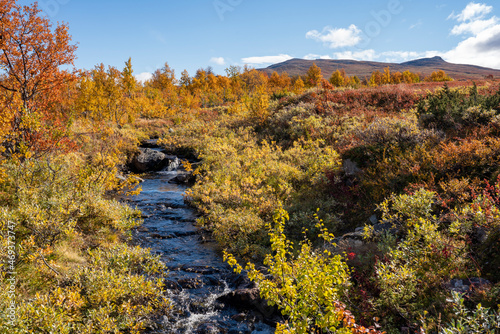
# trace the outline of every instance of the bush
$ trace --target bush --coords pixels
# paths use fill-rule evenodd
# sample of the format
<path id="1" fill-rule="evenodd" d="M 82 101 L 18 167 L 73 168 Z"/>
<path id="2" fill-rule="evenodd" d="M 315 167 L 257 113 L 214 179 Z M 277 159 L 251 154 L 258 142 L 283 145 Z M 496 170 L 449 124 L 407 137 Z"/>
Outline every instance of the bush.
<path id="1" fill-rule="evenodd" d="M 15 331 L 4 318 L 0 323 L 0 331 L 12 333 L 44 333 L 48 332 L 67 333 L 105 333 L 116 332 L 141 333 L 157 319 L 169 313 L 170 305 L 163 292 L 163 284 L 161 280 L 145 278 L 142 274 L 146 272 L 152 274 L 163 272 L 165 268 L 159 257 L 154 257 L 146 250 L 128 247 L 124 245 L 118 245 L 106 250 L 99 250 L 89 253 L 89 262 L 84 266 L 66 273 L 67 275 L 60 284 L 47 291 L 36 292 L 33 298 L 23 301 L 19 295 L 17 302 Z M 1 307 L 4 311 L 9 299 L 5 295 L 6 288 L 2 285 L 2 298 Z"/>
<path id="2" fill-rule="evenodd" d="M 164 295 L 162 281 L 153 277 L 163 272 L 165 268 L 158 257 L 154 257 L 146 250 L 130 247 L 125 244 L 131 228 L 140 224 L 137 211 L 109 197 L 109 192 L 120 188 L 124 191 L 134 183 L 128 182 L 120 183 L 116 176 L 116 163 L 122 159 L 119 155 L 119 149 L 103 146 L 99 154 L 86 156 L 82 153 L 54 154 L 35 157 L 28 154 L 3 160 L 1 165 L 0 196 L 0 259 L 3 263 L 12 256 L 8 253 L 9 235 L 5 232 L 10 226 L 15 226 L 16 256 L 11 263 L 17 273 L 16 292 L 16 320 L 13 328 L 5 317 L 13 297 L 7 294 L 10 266 L 0 266 L 1 307 L 0 332 L 17 333 L 98 333 L 121 332 L 138 333 L 153 324 L 154 319 L 167 313 L 170 304 Z M 89 139 L 104 144 L 94 137 Z"/>
<path id="3" fill-rule="evenodd" d="M 452 129 L 458 129 L 465 125 L 470 125 L 487 124 L 500 112 L 500 89 L 496 94 L 490 95 L 480 95 L 475 84 L 470 88 L 468 93 L 464 93 L 457 89 L 452 90 L 445 83 L 444 88 L 433 93 L 428 94 L 426 98 L 420 101 L 417 108 L 420 119 L 424 126 L 437 128 L 445 130 Z"/>
<path id="4" fill-rule="evenodd" d="M 454 307 L 455 318 L 451 320 L 449 324 L 443 328 L 440 329 L 439 334 L 460 334 L 473 333 L 496 334 L 500 329 L 500 310 L 496 312 L 487 308 L 482 307 L 480 303 L 477 305 L 475 310 L 470 310 L 465 307 L 464 302 L 464 297 L 454 291 L 452 300 Z"/>
<path id="5" fill-rule="evenodd" d="M 379 247 L 384 259 L 375 263 L 375 275 L 373 279 L 379 292 L 376 298 L 373 302 L 378 311 L 378 315 L 387 328 L 397 328 L 401 326 L 414 327 L 423 311 L 427 312 L 429 325 L 436 326 L 441 316 L 446 316 L 445 303 L 448 291 L 443 287 L 449 279 L 457 276 L 466 277 L 473 274 L 475 269 L 468 256 L 469 247 L 463 239 L 454 237 L 447 227 L 440 224 L 438 217 L 434 214 L 435 210 L 436 197 L 435 193 L 420 189 L 411 195 L 405 194 L 391 197 L 380 205 L 383 221 L 395 224 L 400 232 L 398 239 L 388 238 L 380 238 Z"/>
<path id="6" fill-rule="evenodd" d="M 288 215 L 286 211 L 281 209 L 276 212 L 274 219 L 274 226 L 267 225 L 271 242 L 272 254 L 267 255 L 264 263 L 268 268 L 268 274 L 264 275 L 251 263 L 247 264 L 248 276 L 251 280 L 258 283 L 261 297 L 267 300 L 270 306 L 276 305 L 287 320 L 277 326 L 277 333 L 294 333 L 301 334 L 324 331 L 339 333 L 380 333 L 373 328 L 367 329 L 356 324 L 352 315 L 340 300 L 348 283 L 348 268 L 340 255 L 334 255 L 326 249 L 324 251 L 314 250 L 310 242 L 306 240 L 300 243 L 300 250 L 296 253 L 293 248 L 293 244 L 286 238 L 284 231 Z M 319 238 L 327 245 L 331 245 L 334 237 L 324 227 L 321 221 L 317 221 L 317 228 L 320 232 Z M 225 260 L 239 273 L 243 270 L 232 255 L 225 253 Z"/>
<path id="7" fill-rule="evenodd" d="M 204 162 L 198 171 L 204 177 L 188 191 L 187 195 L 194 204 L 207 214 L 200 222 L 213 231 L 216 238 L 224 247 L 230 247 L 240 255 L 251 254 L 257 252 L 248 247 L 254 243 L 256 248 L 265 244 L 262 233 L 265 220 L 270 218 L 280 202 L 290 206 L 307 192 L 309 196 L 322 191 L 322 184 L 326 184 L 326 179 L 321 176 L 327 170 L 338 168 L 338 155 L 329 148 L 322 148 L 318 142 L 297 142 L 287 150 L 283 151 L 277 146 L 264 141 L 259 145 L 251 137 L 243 136 L 243 140 L 229 137 L 223 142 L 215 138 L 206 139 L 206 147 L 200 155 Z M 313 210 L 306 207 L 300 211 Z"/>

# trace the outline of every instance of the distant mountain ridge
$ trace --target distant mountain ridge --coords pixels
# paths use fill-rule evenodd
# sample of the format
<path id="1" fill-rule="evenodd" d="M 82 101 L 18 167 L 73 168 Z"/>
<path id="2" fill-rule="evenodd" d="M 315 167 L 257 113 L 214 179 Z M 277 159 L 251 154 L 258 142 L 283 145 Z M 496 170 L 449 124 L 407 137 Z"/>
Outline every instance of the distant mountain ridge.
<path id="1" fill-rule="evenodd" d="M 344 69 L 347 75 L 352 76 L 356 75 L 361 79 L 370 76 L 372 72 L 378 70 L 382 72 L 388 66 L 392 72 L 409 70 L 410 72 L 420 73 L 425 76 L 429 75 L 433 72 L 439 70 L 445 71 L 448 75 L 457 80 L 464 79 L 482 79 L 490 75 L 496 78 L 500 78 L 500 70 L 493 69 L 479 66 L 462 64 L 455 64 L 447 62 L 440 57 L 436 56 L 431 58 L 425 58 L 413 60 L 401 63 L 391 63 L 368 61 L 361 61 L 346 59 L 324 59 L 308 60 L 295 58 L 280 63 L 274 64 L 260 70 L 269 74 L 275 71 L 279 73 L 286 71 L 290 76 L 306 74 L 310 66 L 314 63 L 321 68 L 324 77 L 328 79 L 331 74 L 338 69 Z"/>

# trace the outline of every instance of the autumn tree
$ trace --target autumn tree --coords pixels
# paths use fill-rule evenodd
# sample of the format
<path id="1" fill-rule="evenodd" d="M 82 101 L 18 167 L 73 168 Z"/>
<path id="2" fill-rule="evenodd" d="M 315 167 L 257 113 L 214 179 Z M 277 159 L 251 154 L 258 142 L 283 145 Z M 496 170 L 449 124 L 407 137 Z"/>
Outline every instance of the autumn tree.
<path id="1" fill-rule="evenodd" d="M 232 100 L 236 100 L 242 96 L 243 94 L 243 85 L 241 77 L 242 71 L 241 67 L 239 66 L 231 65 L 231 66 L 225 69 L 226 75 L 230 80 L 230 84 L 229 95 L 231 96 Z"/>
<path id="2" fill-rule="evenodd" d="M 401 72 L 397 71 L 393 73 L 392 74 L 392 82 L 395 84 L 400 84 L 403 80 L 403 76 Z"/>
<path id="3" fill-rule="evenodd" d="M 292 80 L 291 79 L 286 71 L 285 71 L 280 74 L 280 83 L 283 89 L 288 90 L 288 89 L 291 85 Z"/>
<path id="4" fill-rule="evenodd" d="M 231 80 L 226 76 L 218 75 L 217 78 L 217 83 L 219 91 L 224 102 L 230 101 L 234 101 L 234 96 L 233 91 L 231 85 Z"/>
<path id="5" fill-rule="evenodd" d="M 341 87 L 346 86 L 349 84 L 350 80 L 348 76 L 346 74 L 344 69 L 338 70 L 338 69 L 334 72 L 333 72 L 329 80 L 331 84 L 335 87 Z"/>
<path id="6" fill-rule="evenodd" d="M 232 65 L 225 69 L 225 71 L 227 75 L 230 79 L 234 79 L 240 76 L 241 74 L 241 68 L 240 66 Z"/>
<path id="7" fill-rule="evenodd" d="M 275 92 L 279 90 L 281 85 L 280 84 L 280 78 L 279 74 L 275 71 L 273 71 L 270 77 L 268 82 L 270 90 L 273 92 Z"/>
<path id="8" fill-rule="evenodd" d="M 425 78 L 425 81 L 437 82 L 452 81 L 453 79 L 446 74 L 445 71 L 441 70 L 437 71 L 435 71 L 431 73 L 431 75 Z"/>
<path id="9" fill-rule="evenodd" d="M 102 62 L 92 70 L 82 75 L 79 85 L 79 94 L 77 100 L 77 105 L 79 110 L 83 116 L 88 117 L 94 121 L 99 122 L 107 120 L 113 120 L 119 124 L 118 116 L 119 112 L 117 111 L 121 94 L 119 85 L 120 75 L 120 71 L 114 67 L 109 66 L 107 70 Z"/>
<path id="10" fill-rule="evenodd" d="M 268 76 L 264 72 L 256 70 L 256 69 L 248 67 L 245 65 L 243 69 L 243 73 L 241 73 L 240 77 L 242 81 L 244 89 L 245 89 L 247 94 L 250 94 L 257 90 L 257 88 L 263 87 L 267 87 L 268 83 Z"/>
<path id="11" fill-rule="evenodd" d="M 175 73 L 173 69 L 171 69 L 167 62 L 161 69 L 157 69 L 153 74 L 150 80 L 150 85 L 154 88 L 161 90 L 171 90 L 177 82 L 175 77 Z"/>
<path id="12" fill-rule="evenodd" d="M 200 100 L 201 103 L 204 107 L 208 105 L 208 99 L 207 95 L 208 87 L 207 75 L 206 71 L 202 68 L 201 68 L 197 70 L 195 75 L 192 79 L 191 85 L 189 86 L 192 94 L 197 96 Z"/>
<path id="13" fill-rule="evenodd" d="M 306 76 L 306 83 L 311 87 L 317 87 L 321 82 L 323 78 L 321 70 L 320 66 L 319 68 L 314 62 L 313 64 L 308 70 Z"/>
<path id="14" fill-rule="evenodd" d="M 376 70 L 377 71 L 372 72 L 369 82 L 369 85 L 373 87 L 375 87 L 381 85 L 383 82 L 383 75 L 380 71 Z"/>
<path id="15" fill-rule="evenodd" d="M 288 92 L 291 85 L 291 80 L 287 72 L 283 72 L 279 74 L 275 71 L 274 70 L 268 81 L 269 88 L 272 93 L 284 93 Z"/>
<path id="16" fill-rule="evenodd" d="M 181 79 L 180 77 L 179 83 L 181 86 L 186 87 L 190 85 L 191 83 L 191 78 L 187 70 L 184 70 L 181 74 Z"/>
<path id="17" fill-rule="evenodd" d="M 223 83 L 219 80 L 218 76 L 217 76 L 212 72 L 206 72 L 208 73 L 207 77 L 208 89 L 207 93 L 208 97 L 208 101 L 210 106 L 214 106 L 223 103 L 224 89 Z"/>
<path id="18" fill-rule="evenodd" d="M 256 119 L 259 124 L 261 124 L 265 122 L 269 116 L 269 96 L 266 91 L 266 87 L 262 85 L 257 87 L 256 87 L 255 91 L 250 99 L 248 108 L 252 116 Z"/>
<path id="19" fill-rule="evenodd" d="M 158 94 L 152 90 L 158 90 L 163 100 L 163 103 L 166 108 L 171 110 L 176 107 L 178 101 L 178 97 L 177 80 L 175 76 L 175 71 L 171 69 L 167 62 L 166 62 L 162 68 L 158 69 L 154 72 L 152 77 L 146 84 L 150 91 L 154 95 Z"/>
<path id="20" fill-rule="evenodd" d="M 304 82 L 299 76 L 295 81 L 293 85 L 292 89 L 295 94 L 299 94 L 303 93 L 305 86 Z"/>
<path id="21" fill-rule="evenodd" d="M 126 98 L 132 98 L 137 88 L 137 81 L 133 75 L 133 71 L 131 58 L 130 58 L 125 62 L 125 66 L 121 73 L 120 83 L 124 94 Z"/>
<path id="22" fill-rule="evenodd" d="M 9 111 L 13 116 L 12 129 L 16 132 L 21 130 L 25 135 L 31 131 L 27 125 L 22 125 L 23 119 L 35 112 L 42 112 L 50 98 L 58 96 L 54 91 L 61 88 L 67 82 L 74 79 L 74 72 L 60 69 L 61 66 L 74 65 L 76 45 L 71 44 L 71 38 L 66 24 L 58 24 L 56 28 L 52 30 L 52 25 L 48 18 L 42 16 L 36 2 L 30 6 L 21 6 L 16 4 L 14 0 L 0 0 L 0 74 L 1 78 L 0 87 L 7 103 Z M 8 111 L 4 109 L 4 113 Z"/>
<path id="23" fill-rule="evenodd" d="M 382 84 L 391 84 L 392 82 L 392 75 L 389 67 L 385 67 L 387 68 L 384 68 L 384 71 L 382 75 Z"/>
<path id="24" fill-rule="evenodd" d="M 136 109 L 138 109 L 137 100 L 138 83 L 136 79 L 133 74 L 133 71 L 131 57 L 125 62 L 125 66 L 120 74 L 119 82 L 121 91 L 120 101 L 119 105 L 121 110 L 123 114 L 127 116 L 127 122 L 131 123 L 135 117 Z M 121 119 L 116 122 L 120 125 Z M 119 119 L 116 116 L 115 119 Z"/>
<path id="25" fill-rule="evenodd" d="M 359 87 L 361 85 L 361 81 L 358 76 L 354 75 L 355 76 L 351 77 L 350 81 L 350 85 L 353 87 Z"/>
<path id="26" fill-rule="evenodd" d="M 409 70 L 405 70 L 402 74 L 402 81 L 405 83 L 415 83 L 420 82 L 420 77 L 418 74 L 410 72 Z"/>

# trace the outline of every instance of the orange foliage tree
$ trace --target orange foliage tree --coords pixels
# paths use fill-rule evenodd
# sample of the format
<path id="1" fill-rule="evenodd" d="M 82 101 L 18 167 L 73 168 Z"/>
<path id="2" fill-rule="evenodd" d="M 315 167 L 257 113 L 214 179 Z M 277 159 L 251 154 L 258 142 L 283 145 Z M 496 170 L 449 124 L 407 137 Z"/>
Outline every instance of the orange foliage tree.
<path id="1" fill-rule="evenodd" d="M 36 2 L 30 6 L 23 6 L 16 4 L 15 0 L 0 0 L 0 101 L 1 105 L 0 116 L 0 122 L 4 126 L 3 131 L 8 131 L 7 137 L 4 132 L 0 134 L 0 140 L 17 151 L 21 143 L 37 150 L 45 150 L 59 142 L 64 134 L 67 123 L 61 114 L 52 114 L 53 107 L 63 95 L 59 92 L 66 84 L 75 79 L 75 70 L 61 70 L 61 66 L 74 65 L 76 45 L 71 44 L 71 37 L 65 24 L 58 24 L 56 28 L 52 30 L 52 25 L 48 18 L 42 16 Z"/>
<path id="2" fill-rule="evenodd" d="M 346 74 L 345 70 L 344 69 L 338 70 L 338 69 L 334 72 L 333 72 L 329 80 L 330 83 L 335 87 L 341 87 L 346 86 L 350 83 L 350 79 Z"/>
<path id="3" fill-rule="evenodd" d="M 322 81 L 323 77 L 322 72 L 320 67 L 318 67 L 314 62 L 313 64 L 308 70 L 306 76 L 306 84 L 310 87 L 315 87 L 319 85 Z"/>
<path id="4" fill-rule="evenodd" d="M 76 45 L 70 44 L 72 38 L 68 33 L 68 27 L 64 24 L 60 24 L 52 31 L 52 25 L 48 19 L 42 16 L 36 2 L 30 6 L 19 6 L 12 0 L 1 0 L 0 51 L 0 61 L 3 77 L 0 83 L 0 88 L 11 93 L 9 102 L 19 102 L 20 106 L 12 103 L 10 107 L 14 108 L 14 131 L 19 128 L 23 116 L 32 112 L 40 111 L 44 106 L 39 104 L 47 102 L 47 95 L 42 98 L 35 98 L 40 95 L 59 88 L 65 83 L 73 79 L 74 73 L 59 68 L 64 65 L 72 65 L 75 58 Z"/>
<path id="5" fill-rule="evenodd" d="M 433 82 L 437 82 L 452 81 L 453 79 L 446 74 L 445 71 L 441 70 L 439 70 L 431 73 L 431 75 L 425 78 L 425 81 Z"/>

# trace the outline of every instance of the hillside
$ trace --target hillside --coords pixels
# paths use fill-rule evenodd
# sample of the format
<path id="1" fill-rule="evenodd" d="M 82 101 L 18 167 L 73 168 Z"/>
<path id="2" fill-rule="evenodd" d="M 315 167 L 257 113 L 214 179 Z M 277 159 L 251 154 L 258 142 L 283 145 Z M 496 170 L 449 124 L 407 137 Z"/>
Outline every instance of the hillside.
<path id="1" fill-rule="evenodd" d="M 406 70 L 427 75 L 437 70 L 443 70 L 454 79 L 481 79 L 489 75 L 493 75 L 496 78 L 500 77 L 500 70 L 471 65 L 457 64 L 449 63 L 438 56 L 436 57 L 419 59 L 401 63 L 391 63 L 367 61 L 319 59 L 315 60 L 293 59 L 280 63 L 271 65 L 260 70 L 270 74 L 274 71 L 280 73 L 285 71 L 290 75 L 304 75 L 310 66 L 314 63 L 321 68 L 322 72 L 325 77 L 330 76 L 335 70 L 343 68 L 349 76 L 357 76 L 360 78 L 369 77 L 374 70 L 383 71 L 387 66 L 393 71 L 398 71 L 402 72 Z"/>

